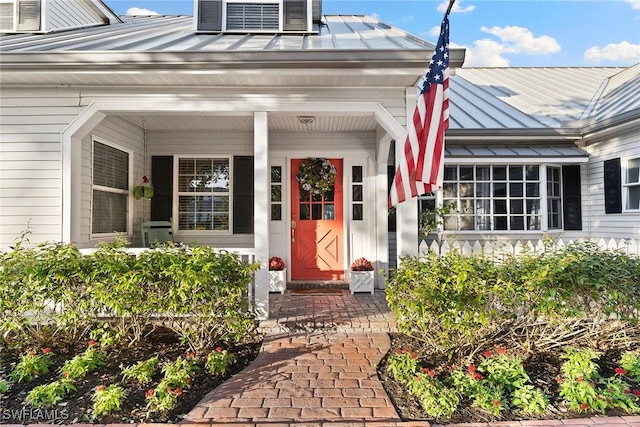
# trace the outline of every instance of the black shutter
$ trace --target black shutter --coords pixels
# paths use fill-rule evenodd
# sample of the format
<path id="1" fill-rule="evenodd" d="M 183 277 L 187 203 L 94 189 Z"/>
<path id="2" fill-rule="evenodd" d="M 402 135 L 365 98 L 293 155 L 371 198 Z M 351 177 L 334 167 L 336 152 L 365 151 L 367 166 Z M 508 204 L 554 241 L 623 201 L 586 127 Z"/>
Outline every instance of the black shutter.
<path id="1" fill-rule="evenodd" d="M 254 160 L 253 156 L 235 156 L 233 162 L 234 167 L 233 176 L 233 234 L 252 234 L 254 231 Z"/>
<path id="2" fill-rule="evenodd" d="M 396 232 L 397 228 L 396 215 L 396 209 L 394 208 L 389 211 L 388 220 L 388 232 Z M 388 190 L 388 194 L 390 193 L 392 184 L 395 176 L 395 168 L 391 165 L 387 165 Z"/>
<path id="3" fill-rule="evenodd" d="M 198 30 L 222 31 L 222 0 L 199 0 L 199 7 Z"/>
<path id="4" fill-rule="evenodd" d="M 607 214 L 622 213 L 622 198 L 621 175 L 621 163 L 620 158 L 615 158 L 604 162 L 604 185 L 605 207 L 605 211 Z"/>
<path id="5" fill-rule="evenodd" d="M 307 30 L 306 25 L 307 20 L 306 18 L 307 14 L 306 10 L 307 0 L 284 0 L 284 25 L 283 27 L 285 31 L 302 31 Z"/>
<path id="6" fill-rule="evenodd" d="M 152 156 L 151 176 L 154 192 L 153 198 L 151 200 L 151 221 L 168 221 L 172 216 L 173 182 L 173 156 Z"/>
<path id="7" fill-rule="evenodd" d="M 564 230 L 582 230 L 581 195 L 580 165 L 568 165 L 562 167 L 562 185 L 563 183 L 562 194 L 564 207 L 563 214 Z"/>

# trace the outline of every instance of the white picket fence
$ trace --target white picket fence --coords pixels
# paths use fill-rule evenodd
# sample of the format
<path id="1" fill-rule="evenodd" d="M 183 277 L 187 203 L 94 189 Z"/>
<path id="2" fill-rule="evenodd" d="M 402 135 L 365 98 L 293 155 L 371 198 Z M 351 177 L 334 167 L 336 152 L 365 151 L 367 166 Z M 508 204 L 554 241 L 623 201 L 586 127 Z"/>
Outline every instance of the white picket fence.
<path id="1" fill-rule="evenodd" d="M 430 242 L 422 241 L 419 246 L 420 253 L 425 253 L 430 250 L 442 256 L 446 255 L 449 252 L 455 250 L 464 255 L 483 255 L 500 259 L 510 255 L 518 255 L 523 252 L 534 253 L 543 253 L 546 249 L 544 240 L 501 240 L 491 241 L 469 240 L 456 240 L 452 241 L 444 240 L 440 244 L 435 240 Z M 619 239 L 601 239 L 580 239 L 570 240 L 556 239 L 552 241 L 551 247 L 562 248 L 574 242 L 588 240 L 596 243 L 599 247 L 607 250 L 618 251 L 629 255 L 640 256 L 640 241 L 625 238 Z M 547 241 L 547 247 L 551 244 Z"/>

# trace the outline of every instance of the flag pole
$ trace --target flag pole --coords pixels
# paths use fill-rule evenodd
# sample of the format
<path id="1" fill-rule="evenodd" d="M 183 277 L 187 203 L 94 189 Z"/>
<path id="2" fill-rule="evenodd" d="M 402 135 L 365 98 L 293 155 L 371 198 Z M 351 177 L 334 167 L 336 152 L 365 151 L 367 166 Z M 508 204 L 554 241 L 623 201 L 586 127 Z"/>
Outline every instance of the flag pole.
<path id="1" fill-rule="evenodd" d="M 455 0 L 450 0 L 446 13 L 446 15 L 450 15 L 449 14 L 455 2 Z"/>

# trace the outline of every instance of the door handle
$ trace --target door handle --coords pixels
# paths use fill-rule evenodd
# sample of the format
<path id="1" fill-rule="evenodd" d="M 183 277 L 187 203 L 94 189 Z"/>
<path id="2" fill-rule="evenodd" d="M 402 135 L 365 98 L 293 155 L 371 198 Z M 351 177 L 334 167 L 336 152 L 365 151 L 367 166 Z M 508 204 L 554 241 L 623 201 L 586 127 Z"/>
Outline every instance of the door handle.
<path id="1" fill-rule="evenodd" d="M 295 242 L 295 231 L 297 224 L 295 220 L 293 218 L 291 221 L 291 239 L 292 243 Z"/>

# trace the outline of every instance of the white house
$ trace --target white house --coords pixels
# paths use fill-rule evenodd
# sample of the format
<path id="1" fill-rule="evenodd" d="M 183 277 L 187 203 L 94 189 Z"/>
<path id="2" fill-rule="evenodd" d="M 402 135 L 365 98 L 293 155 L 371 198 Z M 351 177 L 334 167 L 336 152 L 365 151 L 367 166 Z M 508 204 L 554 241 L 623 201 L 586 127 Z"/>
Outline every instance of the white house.
<path id="1" fill-rule="evenodd" d="M 384 270 L 400 255 L 419 253 L 418 206 L 454 202 L 457 211 L 445 218 L 443 234 L 448 238 L 480 241 L 534 239 L 546 236 L 640 239 L 640 96 L 640 68 L 465 69 L 463 49 L 451 49 L 451 124 L 447 136 L 444 191 L 402 204 L 390 218 L 387 211 L 388 177 L 405 137 L 405 125 L 415 103 L 415 84 L 425 71 L 434 45 L 368 16 L 322 16 L 320 0 L 195 0 L 193 16 L 116 17 L 101 1 L 0 0 L 0 88 L 0 247 L 8 248 L 22 231 L 31 227 L 30 241 L 66 241 L 86 248 L 125 232 L 134 245 L 140 245 L 139 219 L 172 220 L 176 241 L 246 251 L 266 266 L 256 274 L 256 298 L 263 317 L 269 308 L 266 263 L 270 256 L 281 256 L 288 265 L 288 280 L 344 280 L 352 260 L 364 256 Z M 300 190 L 296 177 L 299 164 L 308 157 L 328 158 L 338 170 L 334 190 L 318 197 Z M 132 189 L 145 176 L 151 177 L 155 193 L 151 200 L 135 200 Z M 66 23 L 53 18 L 57 6 L 65 8 Z M 32 18 L 28 27 L 20 25 L 26 9 Z M 376 285 L 385 286 L 380 274 Z"/>

